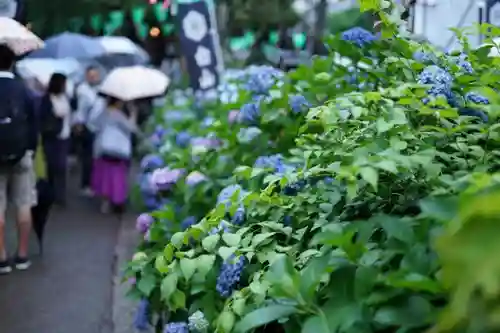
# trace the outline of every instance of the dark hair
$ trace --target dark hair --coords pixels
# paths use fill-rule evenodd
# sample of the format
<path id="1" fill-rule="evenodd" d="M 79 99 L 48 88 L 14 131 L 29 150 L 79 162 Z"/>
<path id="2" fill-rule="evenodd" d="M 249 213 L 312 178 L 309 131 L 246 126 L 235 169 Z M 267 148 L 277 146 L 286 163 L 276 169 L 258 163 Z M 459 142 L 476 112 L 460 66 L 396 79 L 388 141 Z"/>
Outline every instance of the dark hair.
<path id="1" fill-rule="evenodd" d="M 60 94 L 66 91 L 66 83 L 67 79 L 66 75 L 65 75 L 61 73 L 55 73 L 51 76 L 47 89 L 47 93 L 52 94 Z"/>
<path id="2" fill-rule="evenodd" d="M 106 101 L 108 106 L 111 106 L 117 104 L 119 102 L 121 102 L 121 100 L 117 98 L 110 96 L 106 96 Z"/>
<path id="3" fill-rule="evenodd" d="M 97 66 L 95 65 L 89 65 L 88 67 L 87 65 L 86 72 L 87 73 L 91 71 L 97 71 L 99 70 Z"/>
<path id="4" fill-rule="evenodd" d="M 1 43 L 0 48 L 0 70 L 11 70 L 16 58 L 15 53 L 7 46 Z"/>

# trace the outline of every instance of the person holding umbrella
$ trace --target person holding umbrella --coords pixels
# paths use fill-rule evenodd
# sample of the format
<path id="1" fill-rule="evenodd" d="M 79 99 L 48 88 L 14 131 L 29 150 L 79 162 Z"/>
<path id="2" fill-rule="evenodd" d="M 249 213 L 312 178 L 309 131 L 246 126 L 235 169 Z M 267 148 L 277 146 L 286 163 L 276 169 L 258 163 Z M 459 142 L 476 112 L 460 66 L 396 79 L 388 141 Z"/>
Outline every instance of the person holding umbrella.
<path id="1" fill-rule="evenodd" d="M 4 238 L 5 215 L 8 201 L 12 202 L 16 208 L 19 234 L 17 254 L 13 263 L 16 268 L 20 270 L 28 269 L 31 264 L 28 254 L 32 218 L 30 209 L 36 200 L 34 179 L 33 156 L 37 146 L 38 132 L 33 102 L 27 88 L 22 81 L 16 79 L 13 73 L 14 63 L 17 56 L 43 46 L 43 42 L 28 30 L 12 19 L 0 17 L 0 174 L 0 274 L 9 274 L 12 270 L 12 264 L 8 259 Z"/>
<path id="2" fill-rule="evenodd" d="M 96 112 L 91 122 L 91 127 L 95 129 L 96 136 L 94 149 L 95 157 L 92 180 L 94 192 L 103 199 L 101 209 L 103 213 L 109 212 L 110 207 L 124 208 L 128 195 L 128 188 L 127 183 L 129 166 L 133 151 L 132 144 L 133 135 L 138 133 L 137 121 L 138 113 L 138 108 L 135 102 L 141 99 L 150 98 L 164 94 L 171 80 L 160 71 L 140 66 L 115 68 L 105 79 L 99 88 L 99 93 L 107 98 L 107 109 L 103 112 Z"/>
<path id="3" fill-rule="evenodd" d="M 121 100 L 114 97 L 107 96 L 107 108 L 93 119 L 92 126 L 95 130 L 96 135 L 95 154 L 92 177 L 92 185 L 94 193 L 102 199 L 101 212 L 105 214 L 110 212 L 111 208 L 117 209 L 119 213 L 123 212 L 124 207 L 128 197 L 128 172 L 132 155 L 132 135 L 138 132 L 137 123 L 137 117 L 138 111 L 134 104 L 128 103 L 127 108 L 129 112 L 128 117 L 124 111 L 125 103 Z"/>

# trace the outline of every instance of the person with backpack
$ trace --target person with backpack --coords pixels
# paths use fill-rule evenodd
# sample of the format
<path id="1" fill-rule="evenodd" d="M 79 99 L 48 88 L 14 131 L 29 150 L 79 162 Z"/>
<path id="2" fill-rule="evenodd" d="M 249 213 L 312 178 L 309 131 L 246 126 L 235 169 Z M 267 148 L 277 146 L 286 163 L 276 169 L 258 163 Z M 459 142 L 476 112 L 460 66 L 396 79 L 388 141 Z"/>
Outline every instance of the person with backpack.
<path id="1" fill-rule="evenodd" d="M 54 191 L 56 203 L 63 208 L 66 204 L 67 165 L 70 145 L 72 111 L 69 99 L 66 92 L 66 84 L 67 78 L 64 74 L 58 73 L 54 73 L 49 82 L 46 93 L 42 99 L 40 107 L 40 127 L 45 158 L 48 181 Z"/>
<path id="2" fill-rule="evenodd" d="M 33 101 L 24 83 L 16 78 L 13 73 L 15 58 L 15 53 L 5 45 L 0 45 L 0 274 L 6 274 L 11 272 L 13 266 L 20 270 L 28 269 L 31 264 L 28 255 L 29 243 L 31 228 L 31 208 L 34 202 L 33 194 L 35 186 L 34 181 L 34 173 L 33 156 L 37 146 L 38 130 Z M 5 243 L 5 231 L 6 209 L 9 202 L 15 205 L 18 228 L 18 244 L 17 253 L 12 263 L 7 254 Z"/>

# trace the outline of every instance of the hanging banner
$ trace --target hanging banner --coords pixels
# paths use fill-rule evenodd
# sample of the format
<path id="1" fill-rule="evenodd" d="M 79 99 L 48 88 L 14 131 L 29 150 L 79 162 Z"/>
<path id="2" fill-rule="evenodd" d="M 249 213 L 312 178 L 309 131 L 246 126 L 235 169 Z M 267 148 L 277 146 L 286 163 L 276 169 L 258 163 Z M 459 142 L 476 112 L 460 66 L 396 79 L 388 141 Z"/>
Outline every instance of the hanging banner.
<path id="1" fill-rule="evenodd" d="M 500 27 L 500 1 L 498 0 L 490 0 L 486 2 L 486 22 L 496 26 Z"/>
<path id="2" fill-rule="evenodd" d="M 217 87 L 222 66 L 220 55 L 220 44 L 216 30 L 216 25 L 205 0 L 191 3 L 177 3 L 177 30 L 179 33 L 180 46 L 185 59 L 190 79 L 191 86 L 193 90 L 198 91 L 208 96 L 216 92 Z"/>
<path id="3" fill-rule="evenodd" d="M 0 17 L 8 17 L 13 19 L 19 22 L 24 25 L 26 24 L 26 20 L 25 5 L 24 0 L 0 0 Z"/>

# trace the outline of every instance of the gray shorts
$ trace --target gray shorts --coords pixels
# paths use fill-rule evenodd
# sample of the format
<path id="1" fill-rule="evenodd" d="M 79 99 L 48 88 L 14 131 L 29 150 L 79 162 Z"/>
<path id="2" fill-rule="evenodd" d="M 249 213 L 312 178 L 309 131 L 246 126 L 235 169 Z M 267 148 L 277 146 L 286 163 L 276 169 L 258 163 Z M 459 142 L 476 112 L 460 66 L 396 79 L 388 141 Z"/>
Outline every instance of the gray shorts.
<path id="1" fill-rule="evenodd" d="M 34 168 L 34 164 L 31 152 L 28 152 L 21 160 L 18 164 L 10 168 L 0 169 L 0 214 L 5 214 L 8 202 L 14 204 L 16 208 L 22 208 L 36 206 L 37 193 L 36 195 L 36 178 Z"/>

